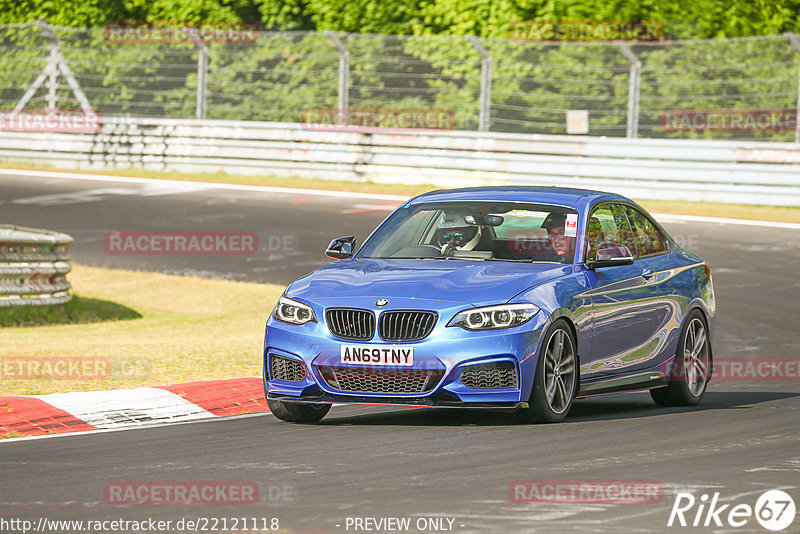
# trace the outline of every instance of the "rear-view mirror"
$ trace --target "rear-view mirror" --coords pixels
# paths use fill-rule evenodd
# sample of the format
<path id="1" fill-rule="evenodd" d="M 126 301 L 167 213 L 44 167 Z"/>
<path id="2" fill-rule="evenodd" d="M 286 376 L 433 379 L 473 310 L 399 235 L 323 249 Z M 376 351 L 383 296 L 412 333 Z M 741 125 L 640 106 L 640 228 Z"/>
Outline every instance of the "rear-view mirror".
<path id="1" fill-rule="evenodd" d="M 502 216 L 492 215 L 484 215 L 481 213 L 477 213 L 476 215 L 472 216 L 469 215 L 464 218 L 466 223 L 470 225 L 483 226 L 488 226 L 493 227 L 500 226 L 504 222 L 504 218 Z"/>

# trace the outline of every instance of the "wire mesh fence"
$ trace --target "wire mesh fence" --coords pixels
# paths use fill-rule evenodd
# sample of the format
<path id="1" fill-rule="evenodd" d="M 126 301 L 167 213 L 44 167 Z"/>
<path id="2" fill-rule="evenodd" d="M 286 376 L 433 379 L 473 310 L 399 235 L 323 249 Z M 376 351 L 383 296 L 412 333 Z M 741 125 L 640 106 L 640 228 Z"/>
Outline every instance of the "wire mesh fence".
<path id="1" fill-rule="evenodd" d="M 0 112 L 41 108 L 82 109 L 87 102 L 103 116 L 224 119 L 303 123 L 307 110 L 335 110 L 339 115 L 390 110 L 439 110 L 449 113 L 448 129 L 538 134 L 569 134 L 567 112 L 584 110 L 588 135 L 622 137 L 743 139 L 798 141 L 797 113 L 800 87 L 800 47 L 794 34 L 725 40 L 581 43 L 527 42 L 447 36 L 413 36 L 346 34 L 327 32 L 259 32 L 252 39 L 233 43 L 192 40 L 161 42 L 111 39 L 104 29 L 74 29 L 36 23 L 0 26 Z"/>

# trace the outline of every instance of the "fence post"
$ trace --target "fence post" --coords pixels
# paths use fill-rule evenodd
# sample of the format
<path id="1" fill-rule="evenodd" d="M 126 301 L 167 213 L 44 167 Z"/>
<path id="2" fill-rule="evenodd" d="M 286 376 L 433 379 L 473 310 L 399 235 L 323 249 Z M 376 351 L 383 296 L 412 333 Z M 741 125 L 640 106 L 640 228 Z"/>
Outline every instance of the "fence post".
<path id="1" fill-rule="evenodd" d="M 196 114 L 196 119 L 205 119 L 206 115 L 206 101 L 207 81 L 208 59 L 208 46 L 205 44 L 199 44 L 198 49 L 197 80 L 197 91 Z"/>
<path id="2" fill-rule="evenodd" d="M 328 30 L 324 32 L 339 52 L 338 98 L 338 120 L 339 124 L 344 124 L 347 122 L 349 101 L 349 52 L 344 44 L 335 31 Z"/>
<path id="3" fill-rule="evenodd" d="M 795 113 L 795 143 L 800 144 L 800 60 L 798 63 L 798 82 L 797 97 Z M 797 34 L 790 32 L 783 33 L 787 38 L 792 46 L 799 55 L 800 53 L 800 41 L 798 38 Z"/>
<path id="4" fill-rule="evenodd" d="M 620 50 L 623 54 L 631 63 L 629 79 L 629 86 L 626 138 L 638 138 L 638 123 L 641 77 L 641 68 L 642 64 L 634 53 L 626 43 L 619 43 Z"/>
<path id="5" fill-rule="evenodd" d="M 57 96 L 55 92 L 57 88 L 56 82 L 59 72 L 64 76 L 85 113 L 93 111 L 91 105 L 82 90 L 61 51 L 61 44 L 60 40 L 51 27 L 46 21 L 38 21 L 32 24 L 41 28 L 42 34 L 51 41 L 48 63 L 16 105 L 13 111 L 18 112 L 22 111 L 43 83 L 48 79 L 48 104 L 57 102 Z"/>
<path id="6" fill-rule="evenodd" d="M 51 45 L 51 50 L 46 69 L 49 70 L 48 87 L 48 94 L 47 101 L 49 109 L 54 110 L 58 108 L 58 97 L 57 93 L 58 83 L 58 60 L 57 56 L 58 50 L 56 45 Z"/>
<path id="7" fill-rule="evenodd" d="M 466 36 L 470 41 L 475 49 L 482 56 L 481 65 L 480 101 L 479 116 L 479 131 L 489 131 L 490 126 L 491 82 L 492 78 L 491 69 L 492 58 L 490 53 L 480 41 L 479 38 L 473 35 Z"/>

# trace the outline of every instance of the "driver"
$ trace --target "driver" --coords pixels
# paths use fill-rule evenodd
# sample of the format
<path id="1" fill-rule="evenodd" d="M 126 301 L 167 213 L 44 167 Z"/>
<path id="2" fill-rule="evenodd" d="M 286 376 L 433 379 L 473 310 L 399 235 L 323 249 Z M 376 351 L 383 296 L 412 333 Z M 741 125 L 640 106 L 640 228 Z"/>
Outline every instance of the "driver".
<path id="1" fill-rule="evenodd" d="M 464 218 L 470 213 L 462 212 L 455 213 L 449 212 L 444 214 L 443 218 L 440 222 L 437 231 L 437 237 L 440 248 L 441 254 L 446 257 L 454 256 L 455 252 L 459 250 L 473 250 L 480 240 L 481 234 L 480 227 L 473 225 L 469 225 Z"/>
<path id="2" fill-rule="evenodd" d="M 566 214 L 562 213 L 552 212 L 546 218 L 541 227 L 547 230 L 547 237 L 554 251 L 558 256 L 560 262 L 567 263 L 571 262 L 570 256 L 572 252 L 572 238 L 565 235 L 565 228 Z"/>

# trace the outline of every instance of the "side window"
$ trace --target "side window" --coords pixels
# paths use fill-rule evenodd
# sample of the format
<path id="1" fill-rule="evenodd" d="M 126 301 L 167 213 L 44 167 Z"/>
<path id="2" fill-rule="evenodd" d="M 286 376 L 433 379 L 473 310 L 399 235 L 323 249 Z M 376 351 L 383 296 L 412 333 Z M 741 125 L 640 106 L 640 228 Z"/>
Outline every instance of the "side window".
<path id="1" fill-rule="evenodd" d="M 612 204 L 603 204 L 595 209 L 591 214 L 587 223 L 587 252 L 586 257 L 589 261 L 596 259 L 596 252 L 599 244 L 605 242 L 611 242 L 627 246 L 635 256 L 637 251 L 632 231 L 624 211 L 620 205 Z"/>
<path id="2" fill-rule="evenodd" d="M 620 239 L 619 244 L 627 246 L 636 259 L 639 257 L 637 246 L 634 239 L 634 235 L 629 221 L 622 206 L 618 204 L 613 204 L 612 208 L 620 233 Z"/>
<path id="3" fill-rule="evenodd" d="M 668 247 L 666 238 L 646 216 L 638 210 L 626 205 L 625 210 L 632 225 L 634 230 L 635 239 L 640 256 L 649 256 L 666 252 Z"/>

